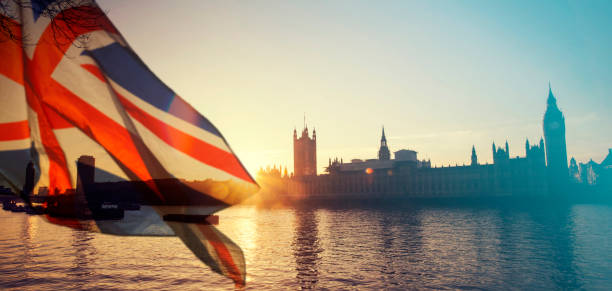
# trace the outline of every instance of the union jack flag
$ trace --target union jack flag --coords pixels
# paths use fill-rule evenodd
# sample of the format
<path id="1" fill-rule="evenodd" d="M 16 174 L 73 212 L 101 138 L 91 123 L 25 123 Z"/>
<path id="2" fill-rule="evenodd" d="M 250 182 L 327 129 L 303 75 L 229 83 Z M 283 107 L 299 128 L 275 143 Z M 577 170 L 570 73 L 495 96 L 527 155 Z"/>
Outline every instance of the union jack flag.
<path id="1" fill-rule="evenodd" d="M 0 0 L 0 9 L 3 27 L 14 39 L 0 39 L 0 175 L 16 189 L 22 189 L 25 182 L 23 173 L 27 162 L 34 161 L 37 172 L 34 192 L 46 191 L 50 196 L 59 195 L 77 187 L 77 159 L 83 155 L 95 156 L 96 179 L 108 181 L 143 181 L 157 197 L 152 205 L 143 205 L 139 215 L 127 215 L 121 220 L 97 221 L 87 228 L 100 232 L 125 235 L 177 235 L 205 263 L 215 271 L 227 276 L 240 285 L 245 283 L 245 264 L 241 249 L 211 225 L 183 219 L 166 220 L 162 218 L 209 215 L 224 207 L 238 203 L 257 191 L 258 186 L 234 154 L 217 128 L 189 104 L 176 94 L 155 76 L 130 48 L 119 32 L 93 1 Z M 197 197 L 177 194 L 156 182 L 168 179 L 183 181 L 201 180 L 194 191 L 220 203 L 213 206 L 197 202 Z M 77 225 L 86 225 L 86 221 L 78 220 Z"/>

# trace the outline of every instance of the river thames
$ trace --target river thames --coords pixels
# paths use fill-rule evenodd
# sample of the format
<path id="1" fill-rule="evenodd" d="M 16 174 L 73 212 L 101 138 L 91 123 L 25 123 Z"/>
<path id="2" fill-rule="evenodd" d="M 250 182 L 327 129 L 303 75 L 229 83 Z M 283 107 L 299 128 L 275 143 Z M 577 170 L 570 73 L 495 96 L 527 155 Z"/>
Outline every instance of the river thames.
<path id="1" fill-rule="evenodd" d="M 435 205 L 352 208 L 307 208 L 261 209 L 251 206 L 232 207 L 220 212 L 220 229 L 243 248 L 247 264 L 247 289 L 266 290 L 309 289 L 489 289 L 514 289 L 518 290 L 569 289 L 612 290 L 612 207 L 608 204 L 576 204 L 505 206 L 493 205 L 465 206 Z M 45 222 L 44 217 L 0 211 L 0 288 L 12 290 L 112 289 L 119 290 L 162 289 L 169 290 L 230 290 L 235 288 L 230 280 L 209 270 L 176 237 L 122 237 L 74 230 Z"/>

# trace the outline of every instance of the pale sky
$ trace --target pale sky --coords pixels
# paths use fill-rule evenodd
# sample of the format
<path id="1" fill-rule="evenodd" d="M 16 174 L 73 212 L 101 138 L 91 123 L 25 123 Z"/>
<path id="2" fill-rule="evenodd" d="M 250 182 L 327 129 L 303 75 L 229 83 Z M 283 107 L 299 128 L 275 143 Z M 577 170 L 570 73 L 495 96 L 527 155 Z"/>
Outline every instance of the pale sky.
<path id="1" fill-rule="evenodd" d="M 418 151 L 420 159 L 430 159 L 434 165 L 468 163 L 473 144 L 481 162 L 492 162 L 491 143 L 502 144 L 508 139 L 511 156 L 524 156 L 525 137 L 535 144 L 543 136 L 542 127 L 549 81 L 566 118 L 568 159 L 601 161 L 612 146 L 612 56 L 612 2 L 604 1 L 435 1 L 140 1 L 98 0 L 100 5 L 140 57 L 163 81 L 216 125 L 245 165 L 252 173 L 261 166 L 277 164 L 293 169 L 292 136 L 294 125 L 300 132 L 305 112 L 309 129 L 317 128 L 319 173 L 327 165 L 328 157 L 374 159 L 378 151 L 381 129 L 384 124 L 391 151 L 407 148 Z"/>

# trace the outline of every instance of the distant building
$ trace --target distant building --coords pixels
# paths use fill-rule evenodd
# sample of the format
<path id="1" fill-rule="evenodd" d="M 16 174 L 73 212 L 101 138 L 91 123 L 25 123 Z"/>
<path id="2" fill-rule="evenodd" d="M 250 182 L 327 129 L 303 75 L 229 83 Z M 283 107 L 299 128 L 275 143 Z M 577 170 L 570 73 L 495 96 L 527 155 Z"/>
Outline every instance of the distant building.
<path id="1" fill-rule="evenodd" d="M 505 149 L 494 149 L 495 164 L 478 165 L 475 147 L 472 148 L 471 165 L 439 167 L 432 168 L 430 162 L 418 160 L 416 151 L 402 150 L 395 152 L 395 159 L 384 160 L 376 159 L 359 160 L 354 158 L 350 163 L 344 163 L 336 158 L 328 163 L 327 174 L 296 180 L 289 180 L 288 193 L 300 196 L 343 197 L 343 195 L 366 197 L 373 194 L 388 197 L 469 197 L 542 194 L 547 193 L 546 165 L 543 145 L 527 145 L 525 157 L 509 158 L 509 147 L 506 143 Z"/>
<path id="2" fill-rule="evenodd" d="M 570 161 L 569 172 L 570 179 L 575 182 L 580 182 L 580 170 L 575 159 L 572 157 Z"/>
<path id="3" fill-rule="evenodd" d="M 597 184 L 598 180 L 598 176 L 597 173 L 599 166 L 598 164 L 591 159 L 589 162 L 585 163 L 580 163 L 579 170 L 580 182 L 581 182 L 588 185 L 593 185 Z"/>
<path id="4" fill-rule="evenodd" d="M 305 125 L 300 137 L 297 136 L 297 132 L 294 128 L 293 140 L 294 146 L 294 173 L 295 177 L 312 176 L 317 176 L 316 155 L 316 130 L 313 129 L 312 138 L 309 137 L 308 129 L 306 125 Z"/>
<path id="5" fill-rule="evenodd" d="M 410 161 L 417 162 L 417 151 L 402 149 L 395 152 L 394 155 L 396 160 L 406 161 Z"/>
<path id="6" fill-rule="evenodd" d="M 84 185 L 93 184 L 95 179 L 95 157 L 88 155 L 81 155 L 77 161 L 77 189 Z"/>
<path id="7" fill-rule="evenodd" d="M 610 148 L 608 154 L 604 160 L 600 163 L 598 169 L 599 173 L 598 173 L 600 180 L 600 185 L 605 189 L 612 189 L 612 148 Z"/>
<path id="8" fill-rule="evenodd" d="M 285 166 L 284 171 L 282 166 L 278 166 L 280 167 L 278 169 L 275 164 L 273 167 L 268 166 L 264 169 L 265 168 L 260 168 L 257 173 L 258 178 L 259 177 L 263 177 L 270 178 L 270 177 L 275 178 L 289 178 L 287 169 Z"/>
<path id="9" fill-rule="evenodd" d="M 612 149 L 609 149 L 608 155 L 604 159 L 601 163 L 595 163 L 592 159 L 586 163 L 580 163 L 578 166 L 578 171 L 573 170 L 571 171 L 573 179 L 577 182 L 589 185 L 594 185 L 601 186 L 608 189 L 612 188 Z M 572 165 L 571 169 L 574 167 Z"/>
<path id="10" fill-rule="evenodd" d="M 390 159 L 389 148 L 386 139 L 385 133 L 383 128 L 381 140 L 381 145 L 378 153 L 379 159 L 368 159 L 364 160 L 358 159 L 352 159 L 350 163 L 343 163 L 341 159 L 336 158 L 332 161 L 330 158 L 327 170 L 328 173 L 345 173 L 354 172 L 361 173 L 365 171 L 374 171 L 384 169 L 392 169 L 397 163 L 408 164 L 413 164 L 417 167 L 430 167 L 430 161 L 419 161 L 417 158 L 417 152 L 412 150 L 403 149 L 395 152 L 395 159 Z"/>
<path id="11" fill-rule="evenodd" d="M 592 185 L 606 189 L 612 189 L 612 149 L 601 163 L 592 162 L 578 165 L 573 158 L 568 169 L 566 145 L 564 116 L 557 106 L 556 100 L 549 85 L 546 109 L 543 120 L 544 138 L 540 138 L 538 143 L 530 144 L 529 140 L 525 140 L 525 156 L 511 157 L 507 140 L 502 147 L 497 147 L 494 141 L 492 145 L 493 164 L 479 164 L 475 146 L 472 147 L 469 165 L 431 167 L 431 161 L 418 160 L 416 151 L 405 149 L 396 151 L 392 160 L 383 126 L 377 158 L 369 159 L 353 159 L 348 164 L 337 158 L 330 159 L 324 175 L 316 175 L 316 134 L 310 140 L 306 127 L 299 139 L 294 129 L 294 141 L 295 177 L 286 179 L 286 185 L 278 188 L 298 197 L 368 197 L 372 194 L 382 195 L 386 197 L 400 196 L 405 197 L 480 197 L 518 195 L 555 195 L 563 192 L 571 174 L 574 184 L 582 183 L 581 189 L 586 189 Z"/>
<path id="12" fill-rule="evenodd" d="M 531 145 L 527 139 L 525 145 L 525 156 L 511 158 L 507 140 L 503 147 L 496 147 L 494 141 L 492 145 L 493 164 L 479 165 L 475 147 L 472 147 L 469 166 L 440 167 L 432 168 L 430 162 L 417 160 L 417 151 L 407 150 L 395 151 L 395 159 L 391 159 L 389 147 L 383 126 L 377 159 L 354 159 L 349 163 L 343 163 L 341 159 L 330 159 L 326 170 L 328 174 L 319 176 L 313 175 L 306 179 L 292 180 L 288 188 L 289 192 L 318 195 L 336 193 L 382 193 L 415 196 L 466 196 L 547 193 L 549 184 L 554 180 L 567 179 L 568 171 L 565 138 L 565 127 L 563 115 L 556 105 L 556 100 L 549 86 L 549 92 L 543 124 L 545 139 L 540 139 L 539 144 Z M 301 147 L 297 146 L 295 151 L 296 161 L 296 176 L 304 176 L 303 164 L 299 164 L 299 158 L 305 155 Z M 302 134 L 302 139 L 309 141 L 306 129 Z M 299 141 L 294 130 L 294 142 Z M 317 157 L 309 157 L 314 162 Z"/>
<path id="13" fill-rule="evenodd" d="M 499 146 L 496 150 L 495 143 L 496 142 L 493 142 L 492 147 L 493 155 L 493 159 L 494 163 L 498 163 L 501 161 L 509 159 L 509 148 L 507 140 L 505 144 L 505 149 L 500 148 Z"/>
<path id="14" fill-rule="evenodd" d="M 36 171 L 34 165 L 32 161 L 29 161 L 26 167 L 25 180 L 25 181 L 23 189 L 23 194 L 27 196 L 32 194 L 35 184 L 35 179 Z"/>

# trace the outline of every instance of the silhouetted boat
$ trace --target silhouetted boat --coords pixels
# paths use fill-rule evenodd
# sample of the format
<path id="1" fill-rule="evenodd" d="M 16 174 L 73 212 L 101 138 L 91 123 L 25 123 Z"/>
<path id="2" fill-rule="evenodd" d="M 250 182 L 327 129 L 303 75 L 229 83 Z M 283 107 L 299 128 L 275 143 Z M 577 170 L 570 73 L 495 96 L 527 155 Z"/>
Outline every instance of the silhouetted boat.
<path id="1" fill-rule="evenodd" d="M 3 210 L 8 211 L 10 211 L 10 202 L 9 200 L 5 200 L 2 202 L 3 206 Z"/>
<path id="2" fill-rule="evenodd" d="M 74 194 L 68 194 L 66 195 L 59 195 L 49 196 L 47 200 L 47 206 L 46 213 L 52 216 L 57 217 L 102 220 L 116 220 L 124 218 L 124 209 L 117 203 L 109 202 L 105 201 L 96 203 L 91 201 L 87 201 L 81 196 Z M 135 208 L 132 204 L 130 208 Z"/>
<path id="3" fill-rule="evenodd" d="M 9 210 L 13 212 L 25 212 L 25 203 L 21 202 L 17 202 L 13 200 L 9 202 Z"/>
<path id="4" fill-rule="evenodd" d="M 46 211 L 44 207 L 42 206 L 27 206 L 26 208 L 25 206 L 25 211 L 27 214 L 34 215 L 40 215 L 45 214 Z"/>

